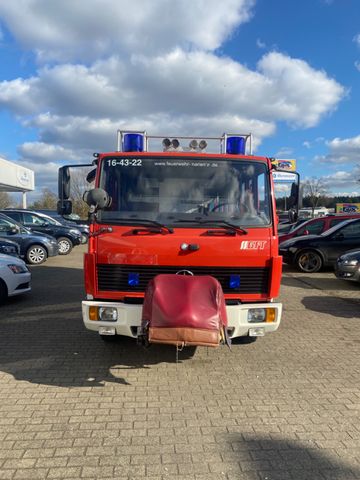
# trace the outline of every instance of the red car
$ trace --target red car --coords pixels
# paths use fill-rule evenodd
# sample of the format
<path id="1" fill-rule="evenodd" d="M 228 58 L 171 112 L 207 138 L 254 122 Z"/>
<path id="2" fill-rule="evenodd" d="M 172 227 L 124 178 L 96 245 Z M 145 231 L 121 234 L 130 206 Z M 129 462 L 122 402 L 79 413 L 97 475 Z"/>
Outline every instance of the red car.
<path id="1" fill-rule="evenodd" d="M 287 233 L 283 235 L 279 234 L 279 244 L 291 238 L 297 237 L 310 234 L 315 235 L 319 235 L 335 225 L 345 220 L 356 218 L 360 218 L 360 213 L 356 214 L 339 214 L 329 215 L 321 217 L 311 219 L 295 227 Z"/>

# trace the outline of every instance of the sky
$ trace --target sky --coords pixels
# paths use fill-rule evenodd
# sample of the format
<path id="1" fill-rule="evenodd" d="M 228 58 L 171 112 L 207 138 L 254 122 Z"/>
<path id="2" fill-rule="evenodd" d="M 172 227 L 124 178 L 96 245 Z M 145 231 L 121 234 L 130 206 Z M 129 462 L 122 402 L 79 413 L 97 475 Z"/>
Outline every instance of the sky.
<path id="1" fill-rule="evenodd" d="M 360 0 L 177 0 L 88 0 L 84 2 L 69 0 L 0 0 L 0 156 L 35 170 L 36 198 L 44 187 L 57 191 L 57 169 L 64 164 L 91 162 L 93 152 L 115 150 L 117 129 L 145 130 L 152 135 L 220 136 L 224 133 L 252 133 L 254 137 L 254 154 L 296 160 L 301 179 L 321 178 L 330 193 L 360 195 Z"/>

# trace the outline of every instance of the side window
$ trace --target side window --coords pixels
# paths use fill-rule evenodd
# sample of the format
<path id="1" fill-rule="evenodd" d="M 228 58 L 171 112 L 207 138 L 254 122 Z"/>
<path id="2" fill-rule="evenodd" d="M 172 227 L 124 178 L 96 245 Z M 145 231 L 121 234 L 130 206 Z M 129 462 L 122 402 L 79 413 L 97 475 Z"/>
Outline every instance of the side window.
<path id="1" fill-rule="evenodd" d="M 25 211 L 23 215 L 24 217 L 24 224 L 28 226 L 44 225 L 44 221 L 39 217 L 35 215 L 26 212 Z"/>
<path id="2" fill-rule="evenodd" d="M 264 173 L 261 173 L 257 178 L 257 202 L 256 209 L 260 218 L 263 220 L 264 224 L 270 223 L 270 207 L 267 200 L 268 199 L 267 184 L 267 180 Z"/>
<path id="3" fill-rule="evenodd" d="M 18 212 L 10 212 L 5 214 L 14 220 L 21 223 L 21 214 Z"/>
<path id="4" fill-rule="evenodd" d="M 337 218 L 335 219 L 334 219 L 330 221 L 330 225 L 329 228 L 330 228 L 338 224 L 339 223 L 340 223 L 345 220 L 342 218 Z"/>
<path id="5" fill-rule="evenodd" d="M 298 231 L 297 235 L 303 235 L 305 231 L 309 231 L 309 235 L 310 234 L 316 235 L 321 234 L 324 228 L 324 220 L 318 220 L 316 221 L 308 224 L 304 226 Z"/>
<path id="6" fill-rule="evenodd" d="M 356 222 L 345 226 L 339 230 L 338 234 L 343 234 L 344 238 L 347 239 L 356 237 L 360 239 L 360 222 Z"/>

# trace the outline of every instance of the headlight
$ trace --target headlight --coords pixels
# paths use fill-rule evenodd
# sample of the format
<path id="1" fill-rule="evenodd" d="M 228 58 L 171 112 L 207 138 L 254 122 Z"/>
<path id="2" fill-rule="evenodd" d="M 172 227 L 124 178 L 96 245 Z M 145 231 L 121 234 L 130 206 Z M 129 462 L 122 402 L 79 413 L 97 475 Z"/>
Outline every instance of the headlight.
<path id="1" fill-rule="evenodd" d="M 258 323 L 265 322 L 269 323 L 277 321 L 276 320 L 276 309 L 274 308 L 252 308 L 248 310 L 248 314 L 247 319 L 249 323 Z"/>
<path id="2" fill-rule="evenodd" d="M 342 263 L 345 265 L 355 266 L 359 264 L 358 260 L 354 259 L 350 260 L 342 260 Z"/>
<path id="3" fill-rule="evenodd" d="M 117 321 L 117 308 L 113 307 L 100 307 L 99 310 L 99 319 L 102 321 Z"/>
<path id="4" fill-rule="evenodd" d="M 253 309 L 249 309 L 248 312 L 248 322 L 252 323 L 263 322 L 265 321 L 266 317 L 266 312 L 265 308 L 255 308 Z"/>
<path id="5" fill-rule="evenodd" d="M 29 271 L 25 265 L 11 264 L 7 264 L 8 268 L 15 274 L 25 273 Z"/>
<path id="6" fill-rule="evenodd" d="M 74 234 L 75 235 L 81 236 L 81 232 L 79 230 L 75 229 L 70 229 L 70 233 Z"/>

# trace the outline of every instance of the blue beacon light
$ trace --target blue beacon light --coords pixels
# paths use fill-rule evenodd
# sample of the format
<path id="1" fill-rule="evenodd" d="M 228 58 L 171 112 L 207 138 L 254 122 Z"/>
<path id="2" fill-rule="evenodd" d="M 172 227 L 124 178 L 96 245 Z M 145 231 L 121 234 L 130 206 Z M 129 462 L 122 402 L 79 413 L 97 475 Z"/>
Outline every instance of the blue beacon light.
<path id="1" fill-rule="evenodd" d="M 129 134 L 124 134 L 123 141 L 123 151 L 126 152 L 142 152 L 144 149 L 144 137 L 142 134 L 134 133 L 127 133 Z"/>
<path id="2" fill-rule="evenodd" d="M 245 148 L 246 140 L 244 137 L 238 136 L 231 136 L 226 138 L 226 153 L 229 154 L 245 154 Z"/>
<path id="3" fill-rule="evenodd" d="M 139 285 L 139 274 L 137 273 L 129 273 L 128 276 L 128 285 L 134 287 Z"/>
<path id="4" fill-rule="evenodd" d="M 232 289 L 239 289 L 240 287 L 240 275 L 230 275 L 229 283 L 229 287 Z"/>

